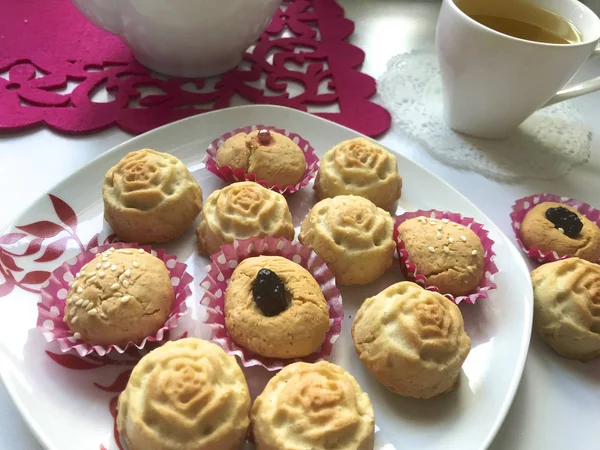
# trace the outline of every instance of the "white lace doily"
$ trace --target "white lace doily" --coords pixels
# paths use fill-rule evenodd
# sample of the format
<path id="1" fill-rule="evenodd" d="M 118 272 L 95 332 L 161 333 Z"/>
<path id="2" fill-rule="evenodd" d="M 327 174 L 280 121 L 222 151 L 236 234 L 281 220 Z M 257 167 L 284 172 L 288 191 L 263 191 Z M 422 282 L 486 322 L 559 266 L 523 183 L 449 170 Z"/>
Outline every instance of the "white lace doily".
<path id="1" fill-rule="evenodd" d="M 414 52 L 396 56 L 388 64 L 387 70 L 378 81 L 378 87 L 386 106 L 392 114 L 395 126 L 400 132 L 421 143 L 429 153 L 442 162 L 459 168 L 472 170 L 499 180 L 508 181 L 526 177 L 544 179 L 557 178 L 567 173 L 571 167 L 587 162 L 590 155 L 591 134 L 575 110 L 564 102 L 538 111 L 525 121 L 513 135 L 506 139 L 497 141 L 473 138 L 452 131 L 445 123 L 442 112 L 441 80 L 436 56 L 426 52 Z"/>

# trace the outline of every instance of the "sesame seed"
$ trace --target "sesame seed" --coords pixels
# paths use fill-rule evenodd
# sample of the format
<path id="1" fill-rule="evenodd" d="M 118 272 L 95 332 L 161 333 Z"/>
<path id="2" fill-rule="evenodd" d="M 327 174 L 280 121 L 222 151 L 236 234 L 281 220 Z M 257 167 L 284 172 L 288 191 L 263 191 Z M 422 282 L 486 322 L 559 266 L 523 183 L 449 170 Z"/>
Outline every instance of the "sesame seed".
<path id="1" fill-rule="evenodd" d="M 119 283 L 115 283 L 110 287 L 114 290 L 116 290 L 120 288 L 120 284 Z"/>
<path id="2" fill-rule="evenodd" d="M 117 267 L 114 263 L 111 267 L 111 271 L 116 271 Z"/>
<path id="3" fill-rule="evenodd" d="M 69 312 L 70 315 L 73 316 L 74 316 L 77 310 L 76 306 L 75 308 L 74 306 Z"/>
<path id="4" fill-rule="evenodd" d="M 564 229 L 562 228 L 558 228 L 559 231 L 564 234 Z"/>
<path id="5" fill-rule="evenodd" d="M 69 287 L 72 287 L 74 283 L 73 281 L 70 281 L 68 284 Z"/>
<path id="6" fill-rule="evenodd" d="M 90 302 L 86 307 L 85 310 L 86 308 L 86 312 L 87 311 L 91 310 L 94 306 L 93 303 Z"/>
<path id="7" fill-rule="evenodd" d="M 119 292 L 115 292 L 113 295 L 116 297 L 122 297 L 123 295 L 123 294 Z"/>
<path id="8" fill-rule="evenodd" d="M 77 288 L 77 293 L 81 293 L 83 292 L 83 288 L 80 286 L 78 287 Z"/>
<path id="9" fill-rule="evenodd" d="M 474 256 L 478 254 L 477 250 L 473 250 L 472 252 L 472 256 L 473 254 Z"/>
<path id="10" fill-rule="evenodd" d="M 121 283 L 123 281 L 125 277 L 124 273 L 123 273 L 118 277 L 120 278 L 118 278 Z"/>
<path id="11" fill-rule="evenodd" d="M 443 220 L 442 218 L 442 222 L 445 224 L 446 224 L 450 221 L 449 220 L 444 218 Z"/>
<path id="12" fill-rule="evenodd" d="M 87 279 L 87 282 L 91 282 L 96 279 L 95 275 Z"/>
<path id="13" fill-rule="evenodd" d="M 438 232 L 436 237 L 437 237 L 438 240 L 442 239 L 442 234 L 439 232 Z"/>
<path id="14" fill-rule="evenodd" d="M 130 269 L 126 269 L 124 273 L 124 274 L 126 277 L 130 277 L 131 276 L 131 272 Z"/>
<path id="15" fill-rule="evenodd" d="M 81 339 L 81 334 L 79 332 L 75 332 L 73 336 L 76 339 Z"/>
<path id="16" fill-rule="evenodd" d="M 464 227 L 462 226 L 458 226 L 459 231 L 460 230 L 464 229 Z"/>
<path id="17" fill-rule="evenodd" d="M 139 263 L 138 262 L 134 260 L 132 263 L 132 264 L 134 268 L 138 268 L 139 267 Z"/>
<path id="18" fill-rule="evenodd" d="M 85 308 L 85 307 L 89 305 L 87 304 L 90 304 L 90 301 L 86 299 L 86 300 L 83 301 L 81 305 L 81 306 Z"/>
<path id="19" fill-rule="evenodd" d="M 75 295 L 73 295 L 69 300 L 72 302 L 77 302 L 75 301 L 79 300 L 79 297 Z"/>
<path id="20" fill-rule="evenodd" d="M 76 301 L 75 304 L 77 306 L 81 306 L 83 302 L 83 299 L 80 299 Z"/>
<path id="21" fill-rule="evenodd" d="M 450 251 L 450 250 L 446 245 L 445 247 L 444 245 L 443 250 L 445 253 L 449 253 Z"/>
<path id="22" fill-rule="evenodd" d="M 429 252 L 434 253 L 435 253 L 435 251 L 434 247 L 430 246 L 431 247 L 428 247 Z"/>
<path id="23" fill-rule="evenodd" d="M 72 324 L 77 323 L 75 322 L 79 319 L 77 318 L 79 317 L 75 316 L 71 318 L 71 322 Z"/>
<path id="24" fill-rule="evenodd" d="M 121 299 L 121 302 L 125 303 L 129 301 L 130 300 L 130 296 L 125 295 L 125 297 L 124 295 Z"/>
<path id="25" fill-rule="evenodd" d="M 449 237 L 448 240 L 449 243 L 453 243 L 454 241 L 455 240 L 451 237 Z"/>
<path id="26" fill-rule="evenodd" d="M 99 271 L 98 273 L 98 277 L 100 278 L 104 278 L 105 274 L 105 272 L 103 271 Z"/>
<path id="27" fill-rule="evenodd" d="M 421 217 L 420 219 L 421 223 L 422 223 L 426 224 L 427 222 L 427 220 L 425 218 Z"/>
<path id="28" fill-rule="evenodd" d="M 443 225 L 439 225 L 438 227 L 438 231 L 439 229 L 440 231 L 443 229 Z"/>
<path id="29" fill-rule="evenodd" d="M 86 312 L 91 316 L 93 316 L 97 315 L 97 309 L 93 308 Z"/>
<path id="30" fill-rule="evenodd" d="M 71 305 L 73 302 L 72 298 L 67 298 L 66 300 L 66 304 L 69 305 Z"/>
<path id="31" fill-rule="evenodd" d="M 467 240 L 465 236 L 461 236 L 461 240 L 464 242 L 468 241 Z"/>
<path id="32" fill-rule="evenodd" d="M 428 222 L 432 225 L 436 225 L 437 224 L 436 220 L 431 220 Z"/>
<path id="33" fill-rule="evenodd" d="M 129 281 L 127 280 L 123 280 L 122 284 L 126 289 L 129 285 Z"/>
<path id="34" fill-rule="evenodd" d="M 115 248 L 114 247 L 110 247 L 108 251 L 109 252 L 114 252 L 115 250 Z"/>
<path id="35" fill-rule="evenodd" d="M 99 261 L 96 265 L 96 269 L 100 269 L 102 265 Z"/>
<path id="36" fill-rule="evenodd" d="M 107 262 L 105 263 L 104 263 L 102 267 L 105 269 L 109 268 L 111 264 Z"/>
<path id="37" fill-rule="evenodd" d="M 139 250 L 138 248 L 138 253 L 143 254 L 141 253 L 145 253 L 145 250 L 140 248 Z"/>
<path id="38" fill-rule="evenodd" d="M 108 257 L 104 255 L 103 254 L 102 258 L 101 258 L 103 262 L 108 261 Z"/>

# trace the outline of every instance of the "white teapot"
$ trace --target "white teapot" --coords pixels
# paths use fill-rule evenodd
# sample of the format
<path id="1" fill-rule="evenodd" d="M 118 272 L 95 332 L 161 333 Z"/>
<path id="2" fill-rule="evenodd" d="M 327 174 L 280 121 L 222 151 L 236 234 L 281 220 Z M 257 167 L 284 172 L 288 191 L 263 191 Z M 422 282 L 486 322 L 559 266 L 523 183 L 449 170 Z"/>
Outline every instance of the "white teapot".
<path id="1" fill-rule="evenodd" d="M 240 62 L 246 49 L 256 41 L 280 4 L 282 0 L 72 0 L 82 13 L 99 26 L 121 37 L 128 45 L 139 62 L 152 70 L 168 75 L 193 78 L 210 76 L 225 72 L 237 66 Z"/>

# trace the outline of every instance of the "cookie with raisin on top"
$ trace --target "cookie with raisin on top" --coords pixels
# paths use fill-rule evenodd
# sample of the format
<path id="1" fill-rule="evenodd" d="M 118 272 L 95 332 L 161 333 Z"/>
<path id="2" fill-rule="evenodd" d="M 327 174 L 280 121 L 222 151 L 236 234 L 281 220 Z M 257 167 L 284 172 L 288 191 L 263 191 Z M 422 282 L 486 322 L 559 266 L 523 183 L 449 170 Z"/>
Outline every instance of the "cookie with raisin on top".
<path id="1" fill-rule="evenodd" d="M 600 260 L 600 228 L 574 208 L 568 205 L 554 202 L 544 202 L 537 205 L 528 212 L 522 222 L 520 231 L 521 239 L 526 248 L 535 248 L 545 253 L 554 251 L 559 257 L 568 256 L 575 256 L 595 263 Z"/>

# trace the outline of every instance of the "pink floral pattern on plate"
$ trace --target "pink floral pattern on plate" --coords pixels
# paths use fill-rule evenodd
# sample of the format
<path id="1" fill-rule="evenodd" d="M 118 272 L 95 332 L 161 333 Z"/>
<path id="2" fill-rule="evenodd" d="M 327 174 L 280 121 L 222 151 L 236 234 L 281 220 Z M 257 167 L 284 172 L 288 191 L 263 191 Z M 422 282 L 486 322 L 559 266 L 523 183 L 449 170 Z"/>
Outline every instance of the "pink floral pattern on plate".
<path id="1" fill-rule="evenodd" d="M 222 246 L 219 252 L 211 256 L 212 264 L 206 267 L 207 276 L 199 285 L 206 291 L 200 303 L 208 308 L 206 322 L 212 329 L 211 340 L 219 345 L 229 354 L 235 355 L 240 359 L 243 366 L 248 367 L 259 365 L 270 371 L 278 371 L 288 364 L 300 360 L 308 362 L 315 362 L 327 358 L 330 354 L 333 346 L 340 334 L 343 317 L 343 311 L 341 294 L 336 285 L 334 276 L 320 257 L 310 249 L 298 243 L 294 243 L 282 238 L 264 237 L 236 241 L 232 244 Z M 282 256 L 302 266 L 311 273 L 320 286 L 328 305 L 331 326 L 320 350 L 305 358 L 289 360 L 266 358 L 251 352 L 236 344 L 229 336 L 225 326 L 224 303 L 224 295 L 230 278 L 238 264 L 245 259 L 260 255 Z"/>
<path id="2" fill-rule="evenodd" d="M 426 276 L 420 273 L 415 263 L 411 261 L 410 256 L 406 250 L 404 243 L 399 237 L 398 228 L 400 224 L 409 219 L 422 216 L 431 219 L 439 220 L 444 219 L 460 224 L 472 230 L 480 239 L 484 249 L 484 275 L 479 286 L 475 292 L 467 296 L 455 296 L 448 294 L 442 294 L 447 298 L 457 304 L 463 302 L 471 304 L 475 304 L 477 300 L 488 298 L 489 292 L 497 287 L 494 281 L 494 275 L 499 271 L 494 262 L 495 254 L 493 250 L 494 241 L 488 236 L 489 233 L 482 224 L 478 223 L 472 218 L 462 216 L 461 214 L 434 210 L 417 210 L 399 215 L 395 218 L 394 239 L 396 243 L 401 268 L 405 276 L 427 289 L 432 291 L 439 292 L 437 287 L 428 285 Z"/>
<path id="3" fill-rule="evenodd" d="M 569 256 L 560 257 L 555 251 L 549 252 L 543 252 L 535 247 L 527 248 L 521 239 L 520 232 L 522 223 L 528 212 L 540 203 L 547 202 L 552 202 L 565 204 L 574 208 L 589 220 L 593 222 L 600 227 L 600 211 L 586 203 L 572 198 L 545 193 L 541 193 L 518 199 L 514 204 L 510 215 L 512 228 L 515 234 L 516 240 L 520 247 L 527 255 L 531 259 L 539 263 L 546 263 L 568 258 Z"/>
<path id="4" fill-rule="evenodd" d="M 186 271 L 187 265 L 178 261 L 174 255 L 168 255 L 162 250 L 152 250 L 149 246 L 139 247 L 135 244 L 121 243 L 114 243 L 105 245 L 85 251 L 63 264 L 53 271 L 49 279 L 49 285 L 41 289 L 41 300 L 38 304 L 38 313 L 37 326 L 42 332 L 48 342 L 57 341 L 62 352 L 74 350 L 82 357 L 94 352 L 102 357 L 113 350 L 122 353 L 129 347 L 134 346 L 141 350 L 147 342 L 162 341 L 165 336 L 165 332 L 176 327 L 178 319 L 187 312 L 186 299 L 192 294 L 189 285 L 194 279 Z M 172 310 L 164 326 L 159 329 L 156 334 L 145 338 L 139 344 L 131 342 L 124 347 L 112 345 L 106 347 L 97 345 L 92 346 L 75 337 L 64 321 L 65 300 L 69 289 L 69 284 L 82 267 L 94 258 L 96 253 L 105 251 L 112 247 L 117 249 L 124 248 L 141 248 L 162 260 L 165 264 L 170 274 L 175 296 Z"/>
<path id="5" fill-rule="evenodd" d="M 241 127 L 226 133 L 214 140 L 207 149 L 204 161 L 208 170 L 228 183 L 232 183 L 242 181 L 254 181 L 272 190 L 287 196 L 296 192 L 310 183 L 317 173 L 319 160 L 313 148 L 308 141 L 297 134 L 273 126 L 259 125 L 249 126 Z M 306 162 L 307 167 L 303 178 L 298 184 L 284 188 L 279 185 L 269 185 L 265 180 L 258 180 L 255 174 L 250 173 L 246 174 L 243 169 L 234 169 L 228 166 L 218 167 L 216 163 L 216 155 L 217 151 L 226 140 L 239 133 L 249 133 L 257 129 L 260 130 L 265 129 L 285 135 L 295 142 L 305 154 Z"/>

